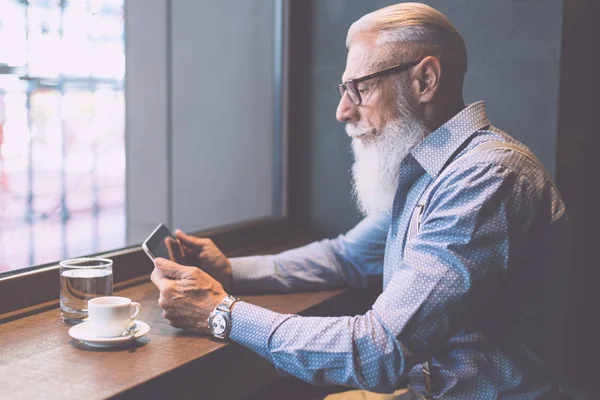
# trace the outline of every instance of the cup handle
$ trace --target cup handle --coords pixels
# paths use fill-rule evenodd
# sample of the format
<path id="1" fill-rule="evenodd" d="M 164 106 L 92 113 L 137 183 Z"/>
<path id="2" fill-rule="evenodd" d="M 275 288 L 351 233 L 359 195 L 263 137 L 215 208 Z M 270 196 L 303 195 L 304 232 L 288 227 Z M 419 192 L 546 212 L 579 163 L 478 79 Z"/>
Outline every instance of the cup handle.
<path id="1" fill-rule="evenodd" d="M 135 311 L 130 316 L 130 321 L 132 321 L 136 319 L 138 317 L 142 310 L 142 306 L 138 303 L 136 302 L 132 302 L 131 304 L 131 308 L 135 308 Z"/>

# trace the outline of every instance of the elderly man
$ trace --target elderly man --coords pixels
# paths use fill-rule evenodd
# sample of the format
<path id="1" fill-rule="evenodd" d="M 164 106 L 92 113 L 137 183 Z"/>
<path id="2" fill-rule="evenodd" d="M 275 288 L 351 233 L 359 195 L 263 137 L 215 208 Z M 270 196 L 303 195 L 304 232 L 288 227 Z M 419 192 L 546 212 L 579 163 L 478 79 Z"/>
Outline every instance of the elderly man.
<path id="1" fill-rule="evenodd" d="M 422 4 L 402 3 L 367 14 L 350 27 L 347 38 L 348 58 L 341 85 L 337 119 L 345 123 L 355 157 L 353 172 L 356 198 L 366 218 L 346 234 L 276 255 L 227 259 L 211 241 L 176 233 L 188 266 L 158 258 L 152 278 L 162 293 L 158 302 L 173 326 L 228 339 L 250 348 L 284 372 L 318 385 L 344 385 L 373 392 L 390 393 L 407 384 L 413 398 L 476 399 L 524 399 L 553 398 L 557 394 L 552 365 L 556 362 L 562 292 L 566 265 L 566 211 L 560 196 L 541 165 L 526 147 L 489 123 L 483 102 L 464 106 L 461 90 L 467 63 L 463 38 L 442 13 Z M 383 274 L 383 291 L 367 314 L 350 317 L 305 317 L 279 314 L 230 297 L 228 292 L 246 290 L 280 292 L 348 286 L 364 287 L 371 277 Z"/>

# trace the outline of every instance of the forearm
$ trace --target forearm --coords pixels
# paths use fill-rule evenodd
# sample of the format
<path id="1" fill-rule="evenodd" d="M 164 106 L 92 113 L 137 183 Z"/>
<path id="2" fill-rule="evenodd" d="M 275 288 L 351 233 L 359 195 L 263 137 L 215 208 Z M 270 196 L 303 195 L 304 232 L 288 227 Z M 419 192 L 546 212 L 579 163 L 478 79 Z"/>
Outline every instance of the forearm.
<path id="1" fill-rule="evenodd" d="M 306 290 L 324 289 L 343 286 L 339 271 L 340 263 L 331 248 L 331 241 L 325 240 L 275 255 L 255 256 L 236 258 L 231 258 L 233 283 L 233 290 L 237 293 L 241 292 L 268 293 L 281 293 Z"/>
<path id="2" fill-rule="evenodd" d="M 333 239 L 327 239 L 272 256 L 260 256 L 231 259 L 233 272 L 233 286 L 235 291 L 270 292 L 283 292 L 324 289 L 346 285 L 361 288 L 365 287 L 372 278 L 381 274 L 390 215 L 381 214 L 364 219 L 350 231 Z"/>
<path id="3" fill-rule="evenodd" d="M 380 392 L 392 392 L 398 387 L 408 365 L 399 345 L 386 332 L 376 314 L 371 311 L 362 316 L 329 318 L 317 317 L 304 317 L 280 314 L 243 302 L 238 302 L 232 314 L 233 329 L 230 336 L 232 340 L 249 348 L 270 361 L 280 370 L 306 381 L 319 385 L 342 385 Z"/>

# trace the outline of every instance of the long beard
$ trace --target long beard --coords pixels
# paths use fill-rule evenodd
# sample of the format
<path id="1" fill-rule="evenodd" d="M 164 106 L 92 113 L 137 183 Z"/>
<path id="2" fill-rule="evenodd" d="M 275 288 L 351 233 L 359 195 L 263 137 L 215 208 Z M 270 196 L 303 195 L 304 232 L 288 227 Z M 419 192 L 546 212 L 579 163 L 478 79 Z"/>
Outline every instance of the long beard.
<path id="1" fill-rule="evenodd" d="M 412 107 L 403 104 L 401 117 L 387 124 L 379 135 L 372 137 L 372 128 L 366 129 L 362 132 L 355 126 L 347 124 L 346 129 L 349 134 L 354 137 L 358 134 L 365 134 L 364 139 L 352 139 L 352 147 L 355 161 L 352 167 L 353 185 L 353 194 L 359 209 L 363 215 L 370 215 L 381 212 L 391 212 L 392 206 L 398 183 L 401 163 L 411 150 L 415 146 L 424 138 L 426 131 L 422 121 Z"/>

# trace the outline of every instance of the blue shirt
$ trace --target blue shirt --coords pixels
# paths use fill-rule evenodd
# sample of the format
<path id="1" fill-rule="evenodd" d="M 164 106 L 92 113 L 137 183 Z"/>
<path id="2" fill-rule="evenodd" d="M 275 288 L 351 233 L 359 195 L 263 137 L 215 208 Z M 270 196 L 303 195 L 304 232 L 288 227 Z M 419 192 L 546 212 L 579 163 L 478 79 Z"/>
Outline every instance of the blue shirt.
<path id="1" fill-rule="evenodd" d="M 525 146 L 489 124 L 482 101 L 467 107 L 415 147 L 401 164 L 401 176 L 391 212 L 366 218 L 346 234 L 275 255 L 232 259 L 235 291 L 286 292 L 348 286 L 365 287 L 371 278 L 383 275 L 383 291 L 367 314 L 350 317 L 305 317 L 279 314 L 244 302 L 237 303 L 233 310 L 230 338 L 271 361 L 278 369 L 314 384 L 350 386 L 376 392 L 392 392 L 406 383 L 415 393 L 426 394 L 421 364 L 432 358 L 433 395 L 446 399 L 525 399 L 544 398 L 554 393 L 553 374 L 559 355 L 561 318 L 567 267 L 566 211 L 561 197 L 542 169 L 526 156 L 511 150 L 487 150 L 464 156 L 482 142 L 493 140 Z M 414 207 L 423 195 L 427 195 L 418 234 L 407 241 L 407 230 Z"/>

